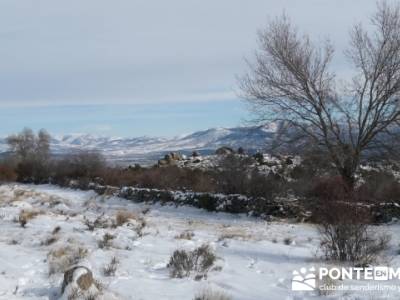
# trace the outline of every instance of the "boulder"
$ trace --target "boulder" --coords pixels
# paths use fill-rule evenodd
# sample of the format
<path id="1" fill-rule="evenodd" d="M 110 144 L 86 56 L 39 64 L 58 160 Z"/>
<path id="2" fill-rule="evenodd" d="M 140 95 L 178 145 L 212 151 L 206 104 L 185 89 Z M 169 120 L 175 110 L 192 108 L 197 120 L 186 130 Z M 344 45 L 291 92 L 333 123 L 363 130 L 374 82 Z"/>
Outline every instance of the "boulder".
<path id="1" fill-rule="evenodd" d="M 93 295 L 99 293 L 98 289 L 95 283 L 92 272 L 86 267 L 82 266 L 76 266 L 69 269 L 64 273 L 64 277 L 61 291 L 63 295 L 67 297 L 72 293 L 77 293 L 81 295 Z"/>
<path id="2" fill-rule="evenodd" d="M 225 147 L 221 147 L 216 150 L 215 154 L 218 155 L 224 155 L 233 154 L 235 153 L 233 149 L 229 147 L 223 146 Z"/>

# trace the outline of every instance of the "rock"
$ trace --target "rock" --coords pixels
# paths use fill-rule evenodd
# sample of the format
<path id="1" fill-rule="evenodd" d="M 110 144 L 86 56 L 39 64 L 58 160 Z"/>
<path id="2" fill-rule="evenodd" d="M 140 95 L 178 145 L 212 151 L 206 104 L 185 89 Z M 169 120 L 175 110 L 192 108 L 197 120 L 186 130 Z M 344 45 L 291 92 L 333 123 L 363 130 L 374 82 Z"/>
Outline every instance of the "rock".
<path id="1" fill-rule="evenodd" d="M 73 290 L 78 289 L 79 292 L 83 293 L 88 292 L 92 293 L 94 292 L 98 292 L 97 288 L 94 281 L 92 272 L 86 267 L 82 266 L 76 266 L 71 268 L 64 273 L 64 277 L 62 285 L 62 291 L 63 295 L 68 290 Z"/>
<path id="2" fill-rule="evenodd" d="M 234 152 L 234 150 L 232 148 L 224 146 L 225 147 L 221 147 L 216 150 L 215 154 L 220 155 L 224 155 L 233 154 Z"/>
<path id="3" fill-rule="evenodd" d="M 158 161 L 158 166 L 165 166 L 169 164 L 169 161 L 165 159 L 161 159 L 159 160 Z"/>
<path id="4" fill-rule="evenodd" d="M 176 152 L 172 152 L 168 154 L 166 154 L 164 159 L 168 161 L 179 161 L 183 159 L 182 155 L 180 153 Z"/>
<path id="5" fill-rule="evenodd" d="M 192 157 L 199 157 L 200 155 L 201 154 L 197 151 L 193 151 L 192 153 Z"/>
<path id="6" fill-rule="evenodd" d="M 255 154 L 253 155 L 255 156 L 253 156 L 256 161 L 260 164 L 263 164 L 264 162 L 264 157 L 262 153 L 258 152 Z"/>
<path id="7" fill-rule="evenodd" d="M 287 157 L 285 160 L 285 164 L 288 165 L 292 165 L 293 163 L 293 158 L 291 157 Z"/>
<path id="8" fill-rule="evenodd" d="M 158 166 L 165 166 L 176 165 L 177 160 L 178 161 L 182 161 L 184 159 L 182 155 L 180 153 L 176 152 L 172 152 L 170 153 L 165 155 L 163 159 L 158 160 Z"/>

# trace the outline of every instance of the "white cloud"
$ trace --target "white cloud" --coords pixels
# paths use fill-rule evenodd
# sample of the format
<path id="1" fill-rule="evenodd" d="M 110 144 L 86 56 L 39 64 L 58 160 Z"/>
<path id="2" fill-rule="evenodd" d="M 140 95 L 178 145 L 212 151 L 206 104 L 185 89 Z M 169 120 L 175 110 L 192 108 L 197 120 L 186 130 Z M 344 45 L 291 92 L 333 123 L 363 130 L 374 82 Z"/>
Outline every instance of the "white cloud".
<path id="1" fill-rule="evenodd" d="M 251 54 L 255 46 L 256 30 L 265 24 L 268 16 L 273 16 L 285 10 L 301 28 L 318 38 L 330 35 L 333 41 L 341 50 L 345 46 L 349 26 L 354 22 L 366 20 L 374 8 L 375 0 L 250 0 L 157 0 L 72 0 L 68 1 L 38 0 L 17 1 L 13 0 L 1 0 L 0 8 L 0 105 L 20 104 L 103 103 L 121 102 L 126 103 L 189 101 L 221 99 L 233 96 L 232 91 L 235 86 L 235 75 L 244 71 L 243 57 Z M 348 70 L 339 49 L 335 67 L 345 74 Z"/>

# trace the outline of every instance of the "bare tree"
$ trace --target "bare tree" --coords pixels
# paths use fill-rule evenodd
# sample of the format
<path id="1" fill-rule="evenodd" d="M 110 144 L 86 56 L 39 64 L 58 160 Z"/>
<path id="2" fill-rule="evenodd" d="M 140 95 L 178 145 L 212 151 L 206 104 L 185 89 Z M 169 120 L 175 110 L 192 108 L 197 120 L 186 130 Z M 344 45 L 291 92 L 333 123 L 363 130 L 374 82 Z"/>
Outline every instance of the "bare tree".
<path id="1" fill-rule="evenodd" d="M 7 140 L 10 149 L 13 154 L 17 164 L 17 168 L 16 169 L 20 180 L 25 180 L 41 182 L 41 181 L 45 180 L 48 175 L 48 166 L 50 155 L 50 136 L 44 129 L 40 130 L 36 136 L 32 130 L 26 127 L 21 133 L 9 136 Z"/>
<path id="2" fill-rule="evenodd" d="M 283 137 L 288 138 L 288 132 L 302 133 L 294 136 L 308 146 L 313 146 L 325 151 L 344 180 L 352 187 L 355 180 L 355 175 L 364 154 L 380 151 L 390 151 L 399 138 L 400 109 L 399 105 L 400 87 L 400 6 L 381 2 L 371 20 L 374 31 L 370 32 L 357 25 L 352 28 L 350 46 L 346 53 L 347 58 L 354 68 L 355 74 L 351 81 L 337 80 L 335 74 L 330 69 L 334 51 L 332 44 L 328 40 L 321 45 L 314 45 L 306 34 L 301 36 L 285 15 L 269 23 L 265 30 L 259 32 L 259 47 L 253 63 L 249 63 L 249 72 L 240 79 L 240 85 L 245 97 L 258 115 L 260 121 L 274 121 L 282 124 L 280 132 L 286 132 Z M 282 139 L 287 142 L 293 139 Z"/>

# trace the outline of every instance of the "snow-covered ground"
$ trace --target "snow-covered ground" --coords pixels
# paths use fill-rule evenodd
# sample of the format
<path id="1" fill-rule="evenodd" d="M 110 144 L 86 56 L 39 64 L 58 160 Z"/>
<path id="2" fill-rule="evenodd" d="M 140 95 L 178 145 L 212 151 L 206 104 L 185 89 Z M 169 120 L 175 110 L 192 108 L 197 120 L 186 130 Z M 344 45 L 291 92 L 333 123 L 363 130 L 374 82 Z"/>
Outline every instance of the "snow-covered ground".
<path id="1" fill-rule="evenodd" d="M 90 191 L 86 192 L 70 190 L 47 185 L 40 186 L 22 185 L 2 185 L 0 189 L 0 299 L 56 299 L 60 296 L 63 277 L 62 269 L 66 266 L 61 253 L 67 255 L 75 251 L 74 257 L 79 257 L 79 265 L 87 266 L 104 287 L 105 299 L 141 299 L 156 300 L 160 299 L 187 300 L 193 299 L 196 294 L 207 289 L 223 292 L 235 300 L 272 299 L 325 299 L 317 292 L 291 292 L 292 271 L 305 267 L 325 265 L 318 257 L 318 235 L 313 225 L 303 224 L 271 223 L 243 216 L 207 212 L 193 208 L 137 204 L 111 196 L 99 196 Z M 216 268 L 210 271 L 207 278 L 197 281 L 192 277 L 180 279 L 170 278 L 167 266 L 172 253 L 177 249 L 191 250 L 203 244 L 209 244 L 217 256 Z M 106 224 L 111 222 L 119 211 L 133 212 L 137 219 L 118 227 L 112 226 L 88 230 L 85 220 L 93 221 L 99 217 Z M 342 293 L 329 294 L 330 299 L 399 299 L 399 292 L 372 292 L 368 294 Z M 391 251 L 386 255 L 391 266 L 399 266 L 400 262 L 396 255 L 399 242 L 396 236 L 400 229 L 396 224 L 385 228 L 393 234 Z M 102 271 L 114 256 L 119 262 L 115 276 L 105 276 Z M 35 211 L 38 215 L 29 220 L 24 228 L 17 221 L 22 209 L 26 212 Z M 114 236 L 107 247 L 98 247 L 106 232 Z M 183 232 L 193 232 L 191 239 L 178 238 Z M 140 232 L 136 223 L 144 219 L 146 224 Z"/>

